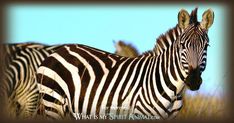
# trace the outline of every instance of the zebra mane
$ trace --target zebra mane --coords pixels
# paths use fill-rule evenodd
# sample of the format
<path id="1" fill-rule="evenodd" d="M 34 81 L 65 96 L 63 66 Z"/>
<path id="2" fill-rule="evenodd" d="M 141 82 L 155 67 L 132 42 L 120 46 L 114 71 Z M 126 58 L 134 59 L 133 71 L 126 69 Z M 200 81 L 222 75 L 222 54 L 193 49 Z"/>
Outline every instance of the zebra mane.
<path id="1" fill-rule="evenodd" d="M 173 28 L 169 29 L 166 33 L 161 35 L 156 39 L 156 43 L 153 49 L 153 50 L 148 51 L 143 53 L 143 55 L 148 55 L 150 54 L 156 56 L 158 55 L 165 50 L 172 44 L 173 44 L 174 41 L 176 41 L 176 39 L 182 31 L 182 29 L 177 25 Z"/>
<path id="2" fill-rule="evenodd" d="M 145 52 L 145 53 L 142 54 L 144 55 L 149 55 L 149 54 L 157 56 L 158 55 L 165 50 L 175 41 L 177 40 L 175 39 L 179 36 L 182 31 L 182 29 L 177 25 L 173 28 L 169 29 L 166 33 L 159 36 L 159 38 L 157 38 L 156 43 L 153 49 L 153 50 Z M 197 20 L 197 12 L 198 8 L 197 7 L 191 12 L 190 16 L 190 20 L 189 23 L 192 24 L 196 25 L 195 26 L 199 24 L 199 22 Z"/>
<path id="3" fill-rule="evenodd" d="M 198 24 L 197 17 L 197 10 L 198 8 L 197 7 L 191 12 L 190 17 L 190 24 Z"/>

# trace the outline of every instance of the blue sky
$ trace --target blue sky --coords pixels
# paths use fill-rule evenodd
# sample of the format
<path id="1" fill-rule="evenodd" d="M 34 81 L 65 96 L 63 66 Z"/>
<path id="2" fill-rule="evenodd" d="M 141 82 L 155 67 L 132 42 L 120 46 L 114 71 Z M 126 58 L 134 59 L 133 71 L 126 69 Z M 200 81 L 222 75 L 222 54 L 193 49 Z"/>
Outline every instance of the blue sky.
<path id="1" fill-rule="evenodd" d="M 208 49 L 207 67 L 202 76 L 203 80 L 203 83 L 199 91 L 208 94 L 212 94 L 215 92 L 225 92 L 228 72 L 226 68 L 226 56 L 224 55 L 227 50 L 227 16 L 227 9 L 225 6 L 216 4 L 162 4 L 140 5 L 84 5 L 80 4 L 74 5 L 59 5 L 13 4 L 6 7 L 7 19 L 7 42 L 11 43 L 26 42 L 37 42 L 49 44 L 80 43 L 101 49 L 113 53 L 115 49 L 113 41 L 122 40 L 132 44 L 141 52 L 151 50 L 154 46 L 156 38 L 160 35 L 164 33 L 169 29 L 174 27 L 177 23 L 177 15 L 181 8 L 185 9 L 190 13 L 195 7 L 199 7 L 198 12 L 198 20 L 200 21 L 204 11 L 210 8 L 214 11 L 215 15 L 214 23 L 208 33 L 210 40 L 210 46 Z"/>

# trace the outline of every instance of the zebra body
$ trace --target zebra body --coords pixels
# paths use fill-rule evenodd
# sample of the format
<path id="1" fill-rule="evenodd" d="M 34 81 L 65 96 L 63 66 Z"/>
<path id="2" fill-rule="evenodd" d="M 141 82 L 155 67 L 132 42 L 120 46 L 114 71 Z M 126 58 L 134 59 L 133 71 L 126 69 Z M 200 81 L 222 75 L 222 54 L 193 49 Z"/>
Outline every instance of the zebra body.
<path id="1" fill-rule="evenodd" d="M 43 79 L 42 83 L 39 87 L 40 91 L 50 95 L 44 95 L 45 99 L 53 94 L 56 95 L 67 95 L 64 97 L 60 96 L 54 98 L 58 101 L 62 104 L 69 104 L 69 110 L 74 113 L 79 113 L 97 115 L 105 115 L 109 113 L 116 114 L 122 114 L 126 112 L 121 111 L 117 112 L 114 108 L 124 108 L 121 110 L 127 109 L 126 111 L 130 113 L 135 113 L 143 107 L 137 107 L 139 103 L 143 103 L 149 107 L 154 107 L 158 110 L 152 108 L 150 111 L 144 112 L 148 115 L 161 116 L 165 119 L 172 109 L 166 109 L 171 107 L 175 103 L 175 99 L 181 99 L 181 95 L 176 96 L 181 90 L 176 92 L 170 91 L 166 92 L 169 99 L 174 103 L 170 103 L 169 101 L 165 100 L 166 103 L 161 103 L 156 100 L 152 100 L 153 94 L 158 96 L 158 98 L 165 98 L 166 95 L 161 95 L 160 92 L 150 92 L 146 90 L 155 90 L 159 91 L 155 77 L 159 78 L 160 74 L 155 72 L 160 70 L 159 69 L 156 64 L 159 64 L 159 57 L 164 57 L 160 55 L 153 57 L 150 55 L 145 55 L 135 58 L 122 57 L 111 54 L 82 45 L 68 45 L 56 52 L 46 59 L 46 65 L 51 64 L 54 66 L 48 66 L 44 67 L 44 63 L 38 70 L 39 75 L 44 74 L 39 77 L 38 82 Z M 51 103 L 45 100 L 45 106 L 53 106 L 54 99 Z M 147 72 L 156 73 L 146 76 L 140 75 Z M 59 111 L 62 115 L 64 107 L 61 106 Z M 60 78 L 66 72 L 66 78 Z M 52 87 L 55 90 L 47 90 Z M 163 85 L 159 86 L 162 91 Z M 110 109 L 103 108 L 108 106 Z M 68 62 L 66 58 L 70 58 Z M 66 97 L 69 102 L 66 102 Z M 55 60 L 59 62 L 54 63 Z M 77 64 L 73 63 L 74 60 Z M 77 62 L 78 58 L 80 62 Z M 64 87 L 62 89 L 58 87 Z"/>
<path id="2" fill-rule="evenodd" d="M 123 57 L 90 47 L 83 45 L 67 45 L 59 49 L 48 57 L 39 68 L 37 72 L 37 77 L 39 85 L 40 94 L 42 97 L 42 102 L 44 113 L 49 116 L 57 119 L 66 117 L 66 113 L 70 113 L 73 117 L 78 118 L 79 114 L 98 116 L 122 115 L 127 114 L 128 116 L 133 114 L 139 116 L 155 116 L 161 119 L 171 118 L 175 116 L 182 107 L 182 98 L 183 90 L 186 84 L 192 90 L 198 90 L 202 81 L 200 76 L 206 65 L 206 53 L 208 42 L 207 30 L 213 22 L 213 14 L 212 10 L 207 10 L 203 15 L 203 19 L 209 19 L 198 23 L 196 20 L 196 9 L 189 15 L 186 10 L 181 10 L 178 17 L 179 22 L 177 26 L 158 38 L 157 43 L 154 49 L 139 56 L 134 58 Z"/>
<path id="3" fill-rule="evenodd" d="M 60 46 L 51 46 L 35 43 L 19 43 L 17 44 L 3 44 L 4 51 L 5 51 L 3 56 L 5 60 L 3 68 L 4 74 L 3 82 L 0 84 L 1 90 L 0 94 L 3 99 L 2 101 L 4 110 L 9 112 L 8 117 L 31 118 L 36 115 L 36 110 L 39 97 L 39 92 L 37 87 L 37 83 L 35 78 L 36 76 L 36 71 L 39 66 L 43 60 L 58 48 Z"/>

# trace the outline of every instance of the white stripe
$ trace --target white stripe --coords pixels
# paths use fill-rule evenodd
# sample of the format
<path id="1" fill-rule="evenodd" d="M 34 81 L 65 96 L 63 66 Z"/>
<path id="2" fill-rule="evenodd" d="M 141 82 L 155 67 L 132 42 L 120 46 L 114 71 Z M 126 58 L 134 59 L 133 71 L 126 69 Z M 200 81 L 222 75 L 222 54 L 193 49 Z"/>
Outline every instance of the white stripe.
<path id="1" fill-rule="evenodd" d="M 169 46 L 171 46 L 172 42 L 170 38 L 168 32 L 166 35 L 167 42 L 169 43 Z M 168 46 L 164 48 L 166 49 L 170 47 L 168 47 Z"/>
<path id="2" fill-rule="evenodd" d="M 62 119 L 62 117 L 56 113 L 51 111 L 45 110 L 45 113 L 52 117 L 56 119 Z"/>
<path id="3" fill-rule="evenodd" d="M 57 103 L 47 101 L 43 99 L 42 102 L 45 106 L 53 108 L 57 110 L 58 111 L 58 115 L 59 114 L 62 116 L 64 116 L 63 106 L 61 105 L 55 104 Z"/>
<path id="4" fill-rule="evenodd" d="M 175 30 L 174 28 L 172 33 L 173 35 L 174 40 L 175 42 L 177 38 L 176 35 Z"/>

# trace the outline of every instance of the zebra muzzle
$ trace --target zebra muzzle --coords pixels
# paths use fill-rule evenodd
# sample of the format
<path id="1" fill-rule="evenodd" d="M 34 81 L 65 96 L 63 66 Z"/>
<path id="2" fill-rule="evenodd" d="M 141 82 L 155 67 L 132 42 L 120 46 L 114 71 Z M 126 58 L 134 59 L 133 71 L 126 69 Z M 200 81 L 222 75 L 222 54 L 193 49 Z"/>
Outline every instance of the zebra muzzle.
<path id="1" fill-rule="evenodd" d="M 192 67 L 189 71 L 189 73 L 186 79 L 185 78 L 185 83 L 189 88 L 190 90 L 194 91 L 199 89 L 202 82 L 201 73 L 199 67 L 198 67 L 194 69 Z"/>

